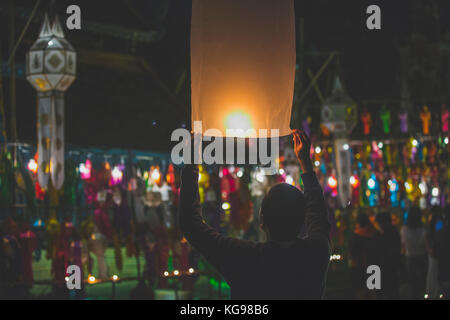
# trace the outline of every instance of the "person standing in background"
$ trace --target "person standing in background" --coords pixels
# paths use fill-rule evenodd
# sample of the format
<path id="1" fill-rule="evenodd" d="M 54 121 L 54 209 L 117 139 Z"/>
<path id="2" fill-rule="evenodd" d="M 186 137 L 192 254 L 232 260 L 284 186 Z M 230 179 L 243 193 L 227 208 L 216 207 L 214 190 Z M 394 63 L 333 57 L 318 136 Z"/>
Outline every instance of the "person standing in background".
<path id="1" fill-rule="evenodd" d="M 386 300 L 399 299 L 399 293 L 398 274 L 400 262 L 401 250 L 401 244 L 399 231 L 396 227 L 392 225 L 392 218 L 389 212 L 385 211 L 380 213 L 375 217 L 380 230 L 380 234 L 377 238 L 377 247 L 380 254 L 380 267 L 382 271 L 381 284 L 381 298 Z"/>
<path id="2" fill-rule="evenodd" d="M 424 297 L 425 289 L 425 283 L 427 271 L 427 266 L 428 262 L 426 246 L 426 230 L 421 221 L 421 210 L 417 207 L 413 207 L 409 210 L 406 224 L 401 229 L 401 234 L 402 250 L 406 257 L 406 261 L 409 284 L 411 289 L 411 299 L 421 299 Z"/>
<path id="3" fill-rule="evenodd" d="M 426 290 L 427 298 L 432 299 L 438 299 L 439 297 L 440 291 L 438 279 L 438 263 L 435 257 L 434 247 L 435 237 L 437 232 L 441 229 L 443 224 L 441 214 L 441 208 L 438 206 L 433 206 L 431 210 L 431 220 L 428 227 L 426 241 L 428 256 L 428 269 L 426 281 Z"/>
<path id="4" fill-rule="evenodd" d="M 377 232 L 366 213 L 358 213 L 355 229 L 349 241 L 349 252 L 351 260 L 351 276 L 355 299 L 361 300 L 376 299 L 375 292 L 367 288 L 366 279 L 367 281 L 367 267 L 371 265 L 379 265 L 379 257 L 376 240 Z"/>
<path id="5" fill-rule="evenodd" d="M 438 278 L 441 289 L 443 294 L 443 298 L 450 301 L 450 205 L 446 205 L 444 212 L 443 227 L 437 232 L 435 236 L 434 247 L 434 251 L 436 259 L 438 263 Z"/>

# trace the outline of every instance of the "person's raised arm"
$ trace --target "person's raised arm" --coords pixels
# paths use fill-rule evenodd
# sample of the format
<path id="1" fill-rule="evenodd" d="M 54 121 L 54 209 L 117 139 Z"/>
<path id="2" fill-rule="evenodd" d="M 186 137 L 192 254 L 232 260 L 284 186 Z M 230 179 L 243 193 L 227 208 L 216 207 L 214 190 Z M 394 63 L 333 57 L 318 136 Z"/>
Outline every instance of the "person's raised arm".
<path id="1" fill-rule="evenodd" d="M 311 143 L 307 135 L 303 131 L 297 130 L 293 130 L 294 150 L 298 158 L 302 173 L 302 178 L 304 186 L 304 192 L 306 200 L 306 206 L 305 221 L 307 228 L 308 238 L 324 238 L 329 240 L 330 225 L 328 219 L 328 215 L 322 189 L 313 170 L 312 162 L 310 158 L 310 153 Z"/>
<path id="2" fill-rule="evenodd" d="M 182 171 L 180 197 L 180 228 L 185 237 L 192 246 L 196 249 L 215 267 L 229 280 L 232 280 L 230 275 L 234 274 L 236 262 L 251 259 L 249 252 L 256 244 L 250 241 L 240 240 L 223 236 L 205 223 L 202 218 L 198 184 L 199 169 L 197 165 L 186 165 Z"/>

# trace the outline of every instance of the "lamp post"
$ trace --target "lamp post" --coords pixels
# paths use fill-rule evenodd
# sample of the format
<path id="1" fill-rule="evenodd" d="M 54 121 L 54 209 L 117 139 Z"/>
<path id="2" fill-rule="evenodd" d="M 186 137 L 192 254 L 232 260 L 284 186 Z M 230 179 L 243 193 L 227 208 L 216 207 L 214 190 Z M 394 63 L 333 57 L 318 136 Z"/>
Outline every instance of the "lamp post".
<path id="1" fill-rule="evenodd" d="M 341 206 L 345 208 L 351 199 L 351 187 L 350 183 L 351 171 L 349 135 L 351 131 L 357 123 L 357 110 L 355 102 L 351 98 L 345 94 L 339 77 L 337 76 L 334 84 L 332 96 L 325 101 L 322 107 L 321 112 L 322 123 L 333 133 L 334 147 L 335 152 L 338 187 L 338 194 Z"/>
<path id="2" fill-rule="evenodd" d="M 64 93 L 75 79 L 76 69 L 76 53 L 70 43 L 65 39 L 62 27 L 57 16 L 51 25 L 48 15 L 46 13 L 38 38 L 31 47 L 26 56 L 26 71 L 27 79 L 38 92 L 37 132 L 38 140 L 38 179 L 41 187 L 46 188 L 50 177 L 53 185 L 57 190 L 63 186 L 64 178 Z"/>

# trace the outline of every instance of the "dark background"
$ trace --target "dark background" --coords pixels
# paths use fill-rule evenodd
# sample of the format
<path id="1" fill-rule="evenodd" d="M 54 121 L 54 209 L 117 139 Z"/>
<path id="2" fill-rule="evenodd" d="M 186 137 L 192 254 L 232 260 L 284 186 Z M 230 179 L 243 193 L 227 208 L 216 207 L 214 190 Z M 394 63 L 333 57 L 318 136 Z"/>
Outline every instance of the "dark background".
<path id="1" fill-rule="evenodd" d="M 36 139 L 36 93 L 24 76 L 25 53 L 37 37 L 45 10 L 58 15 L 65 27 L 66 7 L 72 3 L 81 6 L 81 30 L 63 30 L 78 54 L 77 78 L 66 93 L 66 140 L 69 145 L 132 148 L 155 151 L 168 151 L 170 146 L 170 133 L 175 129 L 190 124 L 189 39 L 191 0 L 159 0 L 71 1 L 59 0 L 55 1 L 42 1 L 16 52 L 17 135 L 20 142 L 34 143 Z M 332 51 L 338 51 L 338 58 L 330 63 L 318 81 L 319 88 L 325 98 L 331 94 L 331 85 L 336 74 L 340 75 L 347 93 L 361 106 L 366 106 L 374 115 L 384 102 L 394 113 L 406 100 L 413 129 L 418 127 L 418 111 L 426 102 L 433 112 L 433 121 L 437 121 L 441 103 L 450 103 L 450 0 L 412 0 L 378 1 L 346 0 L 332 1 L 318 0 L 296 1 L 298 72 L 296 86 L 296 97 L 311 82 L 305 70 L 310 69 L 314 76 Z M 10 15 L 15 14 L 14 39 L 17 40 L 34 5 L 34 1 L 16 0 L 12 11 L 8 0 L 0 0 L 0 25 L 2 69 L 8 137 L 10 136 L 10 68 L 6 65 L 11 47 L 10 40 L 11 32 Z M 293 103 L 300 120 L 307 115 L 313 115 L 313 128 L 317 127 L 321 103 L 314 89 L 299 103 Z M 381 7 L 382 30 L 369 31 L 366 27 L 366 7 L 374 3 Z M 353 132 L 354 137 L 360 136 L 360 125 Z M 406 84 L 408 94 L 402 93 L 402 84 Z M 145 42 L 136 38 L 135 34 L 145 36 Z M 300 42 L 300 30 L 303 30 L 304 38 Z"/>

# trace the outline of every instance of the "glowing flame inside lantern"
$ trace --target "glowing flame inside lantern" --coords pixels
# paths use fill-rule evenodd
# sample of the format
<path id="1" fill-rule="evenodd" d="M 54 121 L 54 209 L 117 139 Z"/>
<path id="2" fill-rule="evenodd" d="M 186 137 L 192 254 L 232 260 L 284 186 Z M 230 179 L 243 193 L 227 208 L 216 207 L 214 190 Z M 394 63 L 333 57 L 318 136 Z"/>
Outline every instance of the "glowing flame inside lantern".
<path id="1" fill-rule="evenodd" d="M 247 131 L 248 130 L 252 128 L 252 123 L 249 115 L 241 111 L 235 111 L 226 116 L 224 124 L 226 129 Z M 243 131 L 242 134 L 244 134 Z M 239 135 L 239 133 L 236 134 Z"/>

